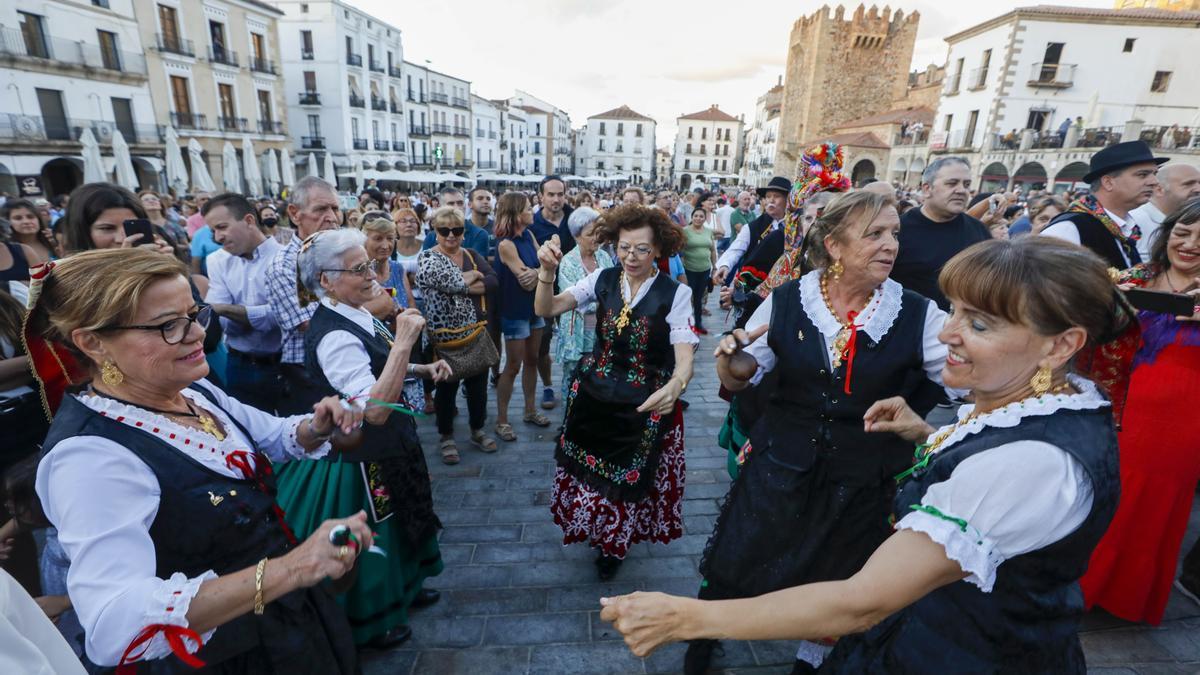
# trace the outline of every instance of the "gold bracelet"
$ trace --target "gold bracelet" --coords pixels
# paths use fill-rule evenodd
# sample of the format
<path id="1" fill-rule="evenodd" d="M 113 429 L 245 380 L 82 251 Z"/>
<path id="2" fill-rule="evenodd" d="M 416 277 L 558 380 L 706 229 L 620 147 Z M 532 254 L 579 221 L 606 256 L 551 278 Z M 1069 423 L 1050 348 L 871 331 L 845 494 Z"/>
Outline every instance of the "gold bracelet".
<path id="1" fill-rule="evenodd" d="M 255 615 L 262 615 L 265 610 L 263 599 L 263 581 L 267 558 L 263 558 L 257 565 L 255 573 L 255 591 L 254 608 L 253 610 Z"/>

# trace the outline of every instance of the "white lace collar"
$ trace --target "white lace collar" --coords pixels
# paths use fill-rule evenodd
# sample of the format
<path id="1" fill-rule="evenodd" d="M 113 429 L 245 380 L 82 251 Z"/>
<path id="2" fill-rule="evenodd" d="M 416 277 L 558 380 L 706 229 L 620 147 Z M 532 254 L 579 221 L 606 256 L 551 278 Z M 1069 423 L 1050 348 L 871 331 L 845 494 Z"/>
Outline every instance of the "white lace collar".
<path id="1" fill-rule="evenodd" d="M 1023 418 L 1049 415 L 1061 410 L 1091 410 L 1109 406 L 1110 402 L 1104 397 L 1093 382 L 1079 375 L 1068 375 L 1068 380 L 1078 392 L 1073 394 L 1056 394 L 1017 401 L 979 416 L 956 428 L 942 443 L 937 451 L 941 452 L 967 437 L 978 433 L 987 427 L 1002 428 L 1011 428 L 1017 426 Z M 960 421 L 969 416 L 974 410 L 973 403 L 959 407 L 958 416 Z M 930 442 L 951 425 L 936 430 L 927 440 Z"/>
<path id="2" fill-rule="evenodd" d="M 865 318 L 861 315 L 856 317 L 855 325 L 877 343 L 882 341 L 892 327 L 902 307 L 903 286 L 888 278 L 881 287 L 875 291 L 868 306 L 873 307 Z M 810 272 L 801 277 L 799 285 L 802 307 L 810 320 L 822 335 L 830 340 L 842 330 L 842 325 L 829 309 L 822 296 L 820 288 L 820 278 L 825 270 L 819 269 Z"/>
<path id="3" fill-rule="evenodd" d="M 167 417 L 102 396 L 75 395 L 79 402 L 105 417 L 152 434 L 159 439 L 218 473 L 241 478 L 241 472 L 229 466 L 225 458 L 235 451 L 244 451 L 253 456 L 252 444 L 242 434 L 240 430 L 224 412 L 201 394 L 191 389 L 185 389 L 180 392 L 195 405 L 212 414 L 226 431 L 226 439 L 220 440 L 205 432 L 181 425 Z M 251 456 L 249 460 L 252 466 L 255 460 Z"/>

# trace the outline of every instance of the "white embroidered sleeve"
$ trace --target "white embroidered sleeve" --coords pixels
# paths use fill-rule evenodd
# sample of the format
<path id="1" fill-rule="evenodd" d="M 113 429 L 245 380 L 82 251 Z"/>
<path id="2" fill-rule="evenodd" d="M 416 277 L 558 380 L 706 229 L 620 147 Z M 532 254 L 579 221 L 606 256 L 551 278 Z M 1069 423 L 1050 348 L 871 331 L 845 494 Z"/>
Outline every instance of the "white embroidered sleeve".
<path id="1" fill-rule="evenodd" d="M 692 329 L 694 318 L 691 305 L 692 299 L 692 290 L 687 286 L 681 284 L 677 286 L 671 309 L 668 311 L 667 320 L 670 327 L 670 344 L 691 344 L 696 346 L 699 342 L 699 338 Z"/>
<path id="2" fill-rule="evenodd" d="M 905 505 L 909 510 L 897 523 L 896 528 L 923 532 L 945 548 L 947 556 L 956 561 L 969 576 L 965 579 L 985 592 L 992 591 L 998 567 L 1007 559 L 1048 546 L 1074 531 L 1086 518 L 1091 509 L 1093 496 L 1091 482 L 1082 466 L 1070 454 L 1051 444 L 1039 441 L 1019 441 L 998 446 L 962 461 L 947 480 L 930 486 L 918 505 Z"/>
<path id="3" fill-rule="evenodd" d="M 597 269 L 568 288 L 566 291 L 572 294 L 576 301 L 576 307 L 582 307 L 595 300 L 595 286 L 602 269 Z"/>
<path id="4" fill-rule="evenodd" d="M 769 329 L 761 336 L 745 349 L 758 362 L 758 368 L 754 376 L 749 381 L 751 385 L 757 386 L 765 374 L 774 369 L 776 362 L 776 356 L 768 343 Z M 761 303 L 748 320 L 744 329 L 749 333 L 768 323 L 772 313 L 774 293 L 772 293 Z"/>

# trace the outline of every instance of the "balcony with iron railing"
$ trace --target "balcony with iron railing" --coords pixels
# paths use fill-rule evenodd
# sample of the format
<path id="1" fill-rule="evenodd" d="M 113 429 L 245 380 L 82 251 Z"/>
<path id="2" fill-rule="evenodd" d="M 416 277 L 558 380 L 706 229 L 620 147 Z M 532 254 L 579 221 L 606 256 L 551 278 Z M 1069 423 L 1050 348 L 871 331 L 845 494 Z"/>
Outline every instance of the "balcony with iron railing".
<path id="1" fill-rule="evenodd" d="M 311 91 L 308 91 L 299 93 L 299 105 L 315 105 L 319 106 L 321 104 L 319 92 Z"/>
<path id="2" fill-rule="evenodd" d="M 450 125 L 434 123 L 431 126 L 433 133 L 437 134 L 441 134 L 448 135 L 452 134 L 452 128 Z"/>
<path id="3" fill-rule="evenodd" d="M 461 159 L 453 161 L 453 168 L 458 169 L 469 169 L 473 167 L 475 163 L 471 160 Z"/>
<path id="4" fill-rule="evenodd" d="M 362 97 L 357 95 L 353 93 L 349 93 L 349 105 L 352 107 L 365 108 L 365 101 Z"/>
<path id="5" fill-rule="evenodd" d="M 171 112 L 169 116 L 171 121 L 172 126 L 181 129 L 204 130 L 208 128 L 206 116 L 202 114 L 182 112 Z"/>
<path id="6" fill-rule="evenodd" d="M 323 136 L 305 136 L 301 138 L 301 147 L 304 149 L 325 149 L 325 140 Z"/>
<path id="7" fill-rule="evenodd" d="M 313 50 L 303 49 L 301 51 L 301 60 L 313 60 L 315 57 Z"/>
<path id="8" fill-rule="evenodd" d="M 272 135 L 282 135 L 284 132 L 282 121 L 268 120 L 259 119 L 258 122 L 258 129 L 261 134 Z"/>
<path id="9" fill-rule="evenodd" d="M 248 127 L 247 118 L 219 116 L 217 119 L 218 129 L 223 131 L 242 132 L 246 132 Z"/>
<path id="10" fill-rule="evenodd" d="M 960 72 L 946 78 L 943 87 L 942 94 L 945 96 L 952 96 L 959 93 L 962 76 L 962 72 Z"/>
<path id="11" fill-rule="evenodd" d="M 424 160 L 412 163 L 411 166 L 414 170 L 429 170 L 434 168 L 433 163 L 428 161 L 426 157 Z"/>
<path id="12" fill-rule="evenodd" d="M 394 65 L 390 65 L 388 68 L 388 73 L 390 77 L 398 79 L 402 79 L 402 69 Z"/>
<path id="13" fill-rule="evenodd" d="M 469 109 L 470 105 L 468 100 L 464 98 L 458 97 L 453 97 L 451 100 L 451 104 L 456 107 L 464 108 Z"/>
<path id="14" fill-rule="evenodd" d="M 477 163 L 477 168 L 481 170 L 493 170 L 498 168 L 497 162 L 493 161 L 481 161 Z"/>
<path id="15" fill-rule="evenodd" d="M 441 104 L 448 105 L 449 97 L 444 93 L 434 92 L 429 94 L 429 97 L 432 102 Z"/>
<path id="16" fill-rule="evenodd" d="M 250 58 L 250 69 L 258 73 L 274 75 L 278 74 L 276 64 L 271 60 L 258 56 Z"/>
<path id="17" fill-rule="evenodd" d="M 358 138 L 354 138 L 352 141 L 352 145 L 355 150 L 368 150 L 368 143 L 367 139 Z"/>
<path id="18" fill-rule="evenodd" d="M 190 40 L 180 38 L 177 34 L 161 34 L 156 34 L 156 44 L 158 51 L 168 53 L 195 58 L 195 53 L 194 43 Z"/>
<path id="19" fill-rule="evenodd" d="M 38 40 L 29 40 L 21 31 L 8 28 L 0 28 L 0 64 L 6 59 L 53 62 L 54 66 L 73 66 L 89 71 L 109 71 L 116 75 L 131 75 L 144 79 L 148 72 L 145 58 L 142 54 L 109 49 L 87 43 L 50 36 L 46 36 Z"/>
<path id="20" fill-rule="evenodd" d="M 893 136 L 893 146 L 908 145 L 922 145 L 928 143 L 929 134 L 929 130 L 925 128 L 915 130 L 909 129 L 903 134 L 898 133 Z"/>
<path id="21" fill-rule="evenodd" d="M 1073 86 L 1076 64 L 1046 63 L 1034 63 L 1031 68 L 1030 75 L 1027 85 L 1036 88 L 1053 88 L 1064 89 Z"/>
<path id="22" fill-rule="evenodd" d="M 372 95 L 371 100 L 371 109 L 377 111 L 387 111 L 387 103 L 385 99 Z"/>
<path id="23" fill-rule="evenodd" d="M 416 93 L 410 89 L 406 91 L 406 99 L 411 102 L 416 102 Z"/>
<path id="24" fill-rule="evenodd" d="M 382 73 L 387 72 L 385 68 L 379 61 L 373 60 L 368 60 L 368 69 L 372 72 Z"/>
<path id="25" fill-rule="evenodd" d="M 347 65 L 351 66 L 362 67 L 362 59 L 361 55 L 355 54 L 347 51 L 346 57 L 346 61 Z"/>
<path id="26" fill-rule="evenodd" d="M 220 46 L 213 45 L 209 47 L 208 54 L 208 60 L 213 63 L 233 67 L 239 67 L 238 56 L 236 52 Z"/>
<path id="27" fill-rule="evenodd" d="M 49 142 L 77 143 L 84 129 L 91 129 L 96 140 L 102 145 L 110 145 L 115 132 L 119 131 L 128 144 L 137 146 L 160 145 L 165 141 L 165 127 L 158 125 L 119 125 L 115 122 L 61 117 L 49 117 L 0 112 L 0 143 L 25 144 L 43 144 Z"/>
<path id="28" fill-rule="evenodd" d="M 429 128 L 424 125 L 413 125 L 409 127 L 409 136 L 418 137 L 428 137 L 430 134 Z"/>
<path id="29" fill-rule="evenodd" d="M 484 138 L 485 134 L 484 130 L 480 128 L 476 128 L 475 133 L 475 137 L 478 138 Z"/>
<path id="30" fill-rule="evenodd" d="M 393 140 L 391 143 L 392 150 L 396 152 L 405 153 L 406 151 L 405 143 L 403 141 L 399 141 Z"/>
<path id="31" fill-rule="evenodd" d="M 391 100 L 388 107 L 390 112 L 394 114 L 401 115 L 403 114 L 403 109 L 401 104 L 397 101 Z"/>
<path id="32" fill-rule="evenodd" d="M 379 151 L 385 151 L 389 150 L 390 145 L 387 140 L 380 140 L 376 139 L 373 143 L 374 150 Z"/>
<path id="33" fill-rule="evenodd" d="M 489 139 L 494 140 L 498 138 L 498 135 L 496 131 L 488 131 L 487 133 Z"/>
<path id="34" fill-rule="evenodd" d="M 989 67 L 982 67 L 973 69 L 968 73 L 967 86 L 968 91 L 978 91 L 984 89 L 987 84 L 987 79 L 989 72 Z"/>
<path id="35" fill-rule="evenodd" d="M 470 132 L 469 128 L 461 126 L 453 126 L 453 135 L 457 136 L 468 137 L 470 136 Z"/>

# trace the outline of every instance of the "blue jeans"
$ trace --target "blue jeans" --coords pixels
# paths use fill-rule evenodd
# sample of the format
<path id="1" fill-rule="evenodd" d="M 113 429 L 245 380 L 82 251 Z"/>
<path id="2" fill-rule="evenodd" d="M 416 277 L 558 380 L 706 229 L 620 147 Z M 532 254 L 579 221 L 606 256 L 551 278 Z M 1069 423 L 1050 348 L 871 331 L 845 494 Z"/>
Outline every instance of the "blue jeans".
<path id="1" fill-rule="evenodd" d="M 276 413 L 280 388 L 280 372 L 278 363 L 268 363 L 261 359 L 230 351 L 228 355 L 225 377 L 225 391 L 240 402 L 271 414 Z"/>
<path id="2" fill-rule="evenodd" d="M 535 317 L 530 320 L 501 318 L 501 331 L 505 339 L 513 340 L 526 339 L 530 337 L 532 329 L 540 329 L 545 327 L 546 323 L 544 318 L 540 317 Z"/>

